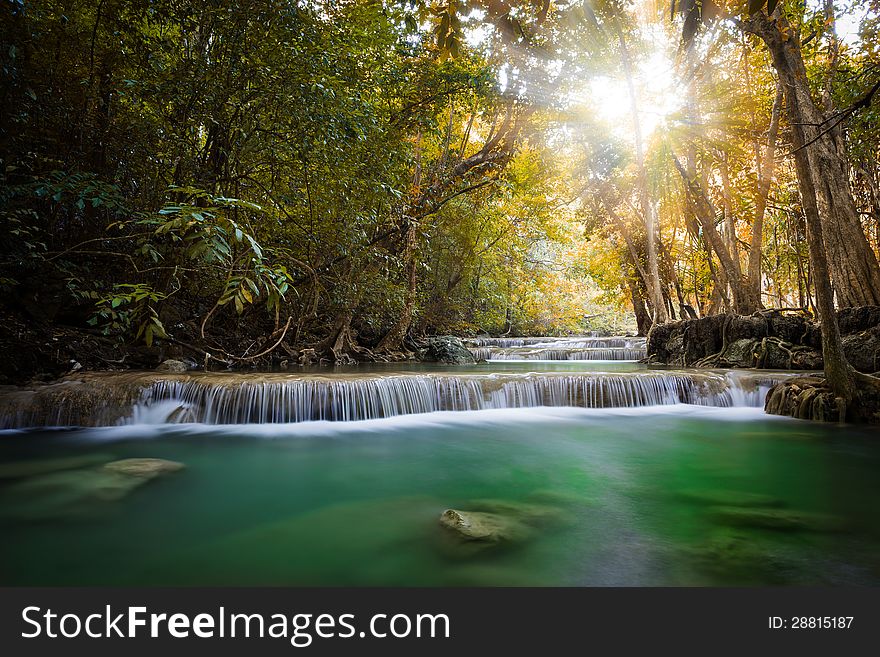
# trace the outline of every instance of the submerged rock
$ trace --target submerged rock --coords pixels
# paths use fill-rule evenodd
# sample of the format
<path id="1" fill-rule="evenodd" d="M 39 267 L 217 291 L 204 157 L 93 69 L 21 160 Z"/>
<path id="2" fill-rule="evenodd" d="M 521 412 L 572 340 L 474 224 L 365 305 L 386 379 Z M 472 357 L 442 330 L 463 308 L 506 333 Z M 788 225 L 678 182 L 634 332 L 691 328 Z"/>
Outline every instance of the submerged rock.
<path id="1" fill-rule="evenodd" d="M 104 470 L 142 479 L 151 479 L 169 473 L 178 471 L 184 468 L 184 464 L 177 462 L 154 458 L 129 458 L 108 463 L 103 466 Z"/>
<path id="2" fill-rule="evenodd" d="M 532 525 L 544 524 L 563 520 L 563 512 L 558 508 L 550 505 L 495 499 L 472 500 L 468 505 L 472 510 L 508 517 Z"/>
<path id="3" fill-rule="evenodd" d="M 476 541 L 488 543 L 502 543 L 519 542 L 529 538 L 532 531 L 528 526 L 519 520 L 495 513 L 448 509 L 441 514 L 439 519 L 441 526 L 453 532 L 456 537 L 466 541 Z"/>
<path id="4" fill-rule="evenodd" d="M 449 364 L 474 364 L 475 360 L 473 354 L 468 350 L 460 339 L 452 336 L 443 336 L 428 339 L 427 345 L 420 353 L 420 359 L 426 362 L 433 362 Z"/>
<path id="5" fill-rule="evenodd" d="M 740 586 L 747 582 L 784 584 L 789 582 L 796 571 L 796 563 L 779 552 L 756 543 L 753 537 L 723 534 L 714 536 L 695 546 L 686 548 L 682 551 L 697 570 L 710 574 L 714 579 Z"/>
<path id="6" fill-rule="evenodd" d="M 124 498 L 137 488 L 162 475 L 182 469 L 184 465 L 176 462 L 145 458 L 141 459 L 126 459 L 109 463 L 97 468 L 60 471 L 37 475 L 24 479 L 2 489 L 1 507 L 5 517 L 28 521 L 70 517 L 87 514 L 100 509 L 103 504 L 116 502 Z"/>
<path id="7" fill-rule="evenodd" d="M 837 517 L 825 514 L 792 510 L 774 509 L 746 509 L 738 507 L 717 507 L 713 511 L 716 518 L 729 525 L 785 531 L 840 532 L 846 529 L 845 523 Z"/>

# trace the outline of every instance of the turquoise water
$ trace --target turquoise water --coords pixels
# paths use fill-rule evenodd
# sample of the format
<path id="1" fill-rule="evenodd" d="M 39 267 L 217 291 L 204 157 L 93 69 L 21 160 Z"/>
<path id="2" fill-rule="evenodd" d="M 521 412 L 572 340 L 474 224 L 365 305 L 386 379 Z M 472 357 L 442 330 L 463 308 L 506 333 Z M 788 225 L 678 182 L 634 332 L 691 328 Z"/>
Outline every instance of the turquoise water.
<path id="1" fill-rule="evenodd" d="M 78 476 L 87 481 L 90 469 L 73 470 L 58 490 L 34 492 L 15 479 L 0 480 L 0 583 L 7 585 L 248 584 L 349 585 L 879 585 L 880 575 L 880 435 L 875 431 L 767 417 L 758 409 L 676 406 L 630 409 L 526 409 L 436 413 L 359 422 L 229 426 L 167 425 L 11 433 L 0 435 L 0 465 L 8 471 L 25 460 L 93 455 L 94 463 L 130 457 L 152 457 L 184 462 L 186 469 L 152 481 L 114 501 L 73 494 Z M 482 511 L 517 507 L 541 511 L 522 537 L 498 544 L 463 543 L 438 524 L 439 515 L 447 508 Z"/>

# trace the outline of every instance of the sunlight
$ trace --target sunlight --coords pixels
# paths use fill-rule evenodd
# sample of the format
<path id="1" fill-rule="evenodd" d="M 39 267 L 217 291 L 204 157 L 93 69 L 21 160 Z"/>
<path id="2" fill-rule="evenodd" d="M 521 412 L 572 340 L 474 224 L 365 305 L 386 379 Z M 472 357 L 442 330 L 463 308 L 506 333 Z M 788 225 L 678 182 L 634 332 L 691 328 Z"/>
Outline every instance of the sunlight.
<path id="1" fill-rule="evenodd" d="M 680 110 L 683 104 L 683 96 L 676 78 L 673 63 L 662 49 L 657 49 L 638 64 L 634 77 L 639 106 L 639 120 L 645 140 L 673 114 Z M 608 76 L 596 76 L 571 97 L 572 105 L 588 105 L 617 138 L 632 140 L 632 126 L 630 114 L 630 99 L 626 79 Z"/>

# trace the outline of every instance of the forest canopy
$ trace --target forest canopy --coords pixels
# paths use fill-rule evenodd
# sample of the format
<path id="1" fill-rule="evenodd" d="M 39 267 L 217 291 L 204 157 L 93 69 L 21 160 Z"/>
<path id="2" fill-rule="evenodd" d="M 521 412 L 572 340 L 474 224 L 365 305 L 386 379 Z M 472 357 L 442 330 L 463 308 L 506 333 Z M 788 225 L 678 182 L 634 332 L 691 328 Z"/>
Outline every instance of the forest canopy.
<path id="1" fill-rule="evenodd" d="M 0 6 L 2 77 L 0 96 L 0 213 L 6 244 L 0 259 L 0 282 L 8 332 L 64 325 L 124 344 L 175 344 L 228 363 L 248 361 L 280 348 L 293 360 L 306 351 L 336 361 L 405 356 L 421 336 L 435 334 L 566 334 L 597 330 L 646 333 L 659 322 L 731 311 L 746 314 L 770 307 L 820 311 L 808 236 L 812 206 L 821 218 L 837 306 L 880 305 L 880 183 L 876 94 L 880 83 L 877 0 L 674 2 L 507 0 L 243 0 L 235 4 L 208 0 L 4 0 Z M 802 165 L 822 174 L 806 194 Z"/>

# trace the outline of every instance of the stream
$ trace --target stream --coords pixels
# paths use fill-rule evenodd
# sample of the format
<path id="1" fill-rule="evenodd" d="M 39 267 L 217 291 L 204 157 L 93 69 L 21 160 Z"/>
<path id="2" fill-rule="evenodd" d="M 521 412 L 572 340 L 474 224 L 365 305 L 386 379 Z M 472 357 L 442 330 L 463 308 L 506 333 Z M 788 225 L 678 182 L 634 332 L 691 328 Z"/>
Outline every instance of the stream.
<path id="1" fill-rule="evenodd" d="M 771 385 L 792 373 L 772 371 L 672 370 L 647 367 L 624 357 L 645 347 L 632 337 L 470 341 L 471 350 L 491 350 L 491 360 L 468 367 L 408 363 L 276 373 L 96 373 L 36 390 L 8 391 L 0 402 L 0 532 L 0 583 L 7 585 L 351 585 L 399 586 L 768 585 L 880 585 L 880 446 L 876 429 L 817 424 L 765 415 L 762 400 Z M 449 509 L 506 518 L 518 530 L 498 541 L 462 540 L 437 521 Z M 106 464 L 135 457 L 181 462 L 183 469 L 136 484 L 105 471 Z M 619 350 L 606 359 L 578 357 L 587 350 Z"/>

